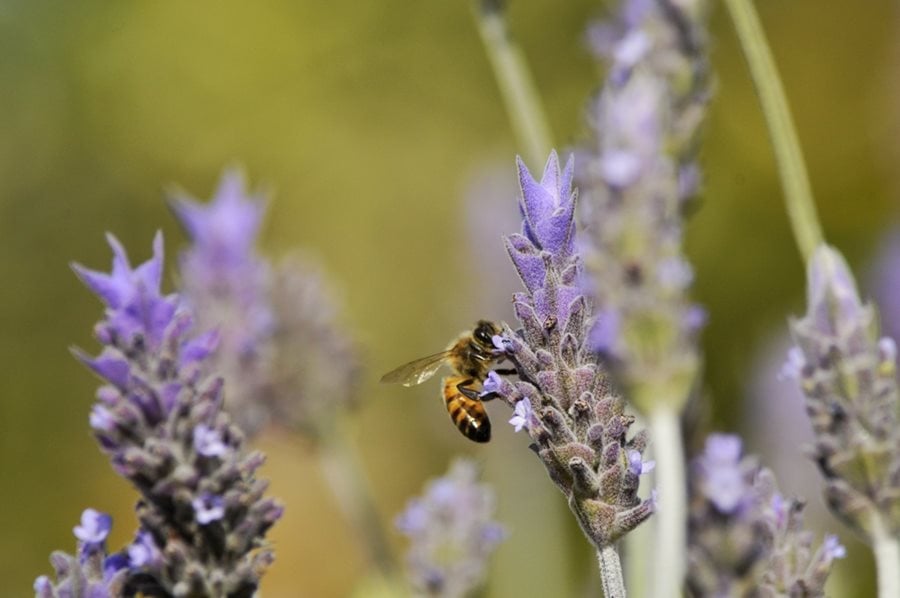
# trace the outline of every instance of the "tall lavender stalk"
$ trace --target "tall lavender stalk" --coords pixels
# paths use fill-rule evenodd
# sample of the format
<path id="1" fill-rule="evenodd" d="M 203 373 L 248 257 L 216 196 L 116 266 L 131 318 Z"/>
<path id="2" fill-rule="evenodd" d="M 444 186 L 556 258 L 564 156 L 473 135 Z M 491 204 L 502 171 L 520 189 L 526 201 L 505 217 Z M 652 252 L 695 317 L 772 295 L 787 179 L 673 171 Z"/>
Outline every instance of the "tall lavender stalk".
<path id="1" fill-rule="evenodd" d="M 684 571 L 685 528 L 684 523 L 686 492 L 679 416 L 696 381 L 700 360 L 697 336 L 705 318 L 701 309 L 690 302 L 688 292 L 693 276 L 682 250 L 683 214 L 687 203 L 697 190 L 700 175 L 696 165 L 697 135 L 709 96 L 705 22 L 706 1 L 625 0 L 617 22 L 595 26 L 590 37 L 597 52 L 610 63 L 607 78 L 589 113 L 592 137 L 579 162 L 578 180 L 583 194 L 584 256 L 587 273 L 586 288 L 597 309 L 597 321 L 591 338 L 627 399 L 647 416 L 656 458 L 660 497 L 654 565 L 655 596 L 669 596 L 678 593 Z"/>
<path id="2" fill-rule="evenodd" d="M 880 596 L 900 596 L 900 396 L 898 392 L 896 364 L 897 350 L 893 339 L 881 337 L 874 306 L 862 303 L 849 267 L 839 253 L 830 247 L 822 246 L 813 254 L 808 273 L 808 308 L 805 316 L 790 323 L 796 346 L 790 352 L 790 370 L 795 372 L 805 395 L 807 411 L 812 422 L 815 439 L 812 455 L 826 481 L 826 500 L 833 512 L 864 535 L 873 547 L 877 561 Z"/>
<path id="3" fill-rule="evenodd" d="M 106 305 L 105 317 L 94 330 L 104 349 L 96 358 L 76 351 L 76 355 L 106 383 L 99 391 L 89 419 L 92 431 L 118 474 L 129 480 L 142 496 L 136 508 L 141 527 L 134 543 L 114 560 L 106 557 L 103 568 L 126 570 L 118 587 L 124 595 L 253 597 L 263 573 L 275 558 L 264 537 L 282 513 L 282 507 L 264 495 L 268 484 L 254 476 L 265 456 L 243 448 L 243 435 L 222 410 L 223 383 L 210 373 L 210 356 L 218 342 L 215 334 L 192 335 L 193 316 L 176 295 L 162 295 L 160 289 L 163 267 L 163 236 L 156 235 L 151 259 L 133 269 L 122 246 L 112 235 L 108 238 L 114 254 L 111 274 L 73 266 L 78 276 Z M 109 520 L 92 514 L 77 530 L 82 558 L 89 543 L 97 554 L 109 530 Z M 39 596 L 66 596 L 65 580 L 54 591 L 44 577 L 35 585 Z M 65 563 L 56 557 L 57 574 Z M 97 593 L 75 595 L 107 596 L 98 589 Z M 107 587 L 110 596 L 120 594 Z"/>
<path id="4" fill-rule="evenodd" d="M 626 414 L 624 402 L 611 388 L 588 338 L 593 323 L 592 304 L 579 284 L 582 273 L 581 258 L 576 251 L 574 214 L 577 194 L 572 190 L 573 159 L 561 170 L 556 152 L 551 154 L 539 183 L 520 160 L 518 164 L 521 190 L 522 233 L 509 235 L 505 241 L 512 261 L 527 291 L 514 294 L 514 309 L 522 328 L 516 332 L 508 329 L 494 341 L 501 353 L 514 363 L 519 380 L 514 382 L 492 372 L 484 385 L 484 395 L 498 396 L 515 409 L 511 422 L 518 430 L 525 430 L 533 441 L 530 447 L 542 461 L 552 481 L 564 493 L 580 527 L 597 552 L 606 596 L 624 596 L 624 585 L 615 544 L 624 535 L 649 517 L 654 510 L 654 501 L 638 499 L 639 476 L 650 468 L 641 458 L 646 442 L 646 433 L 628 434 L 635 417 Z"/>

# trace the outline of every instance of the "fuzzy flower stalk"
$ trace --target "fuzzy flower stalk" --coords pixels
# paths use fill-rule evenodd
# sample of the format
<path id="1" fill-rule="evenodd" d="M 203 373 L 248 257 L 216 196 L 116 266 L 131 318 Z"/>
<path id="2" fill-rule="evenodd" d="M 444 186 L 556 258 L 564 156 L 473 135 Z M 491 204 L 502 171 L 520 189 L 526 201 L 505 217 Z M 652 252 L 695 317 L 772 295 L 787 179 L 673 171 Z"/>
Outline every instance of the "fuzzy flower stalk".
<path id="1" fill-rule="evenodd" d="M 454 462 L 446 476 L 430 481 L 423 495 L 409 501 L 406 509 L 396 520 L 397 529 L 410 540 L 410 546 L 407 555 L 407 568 L 409 580 L 416 595 L 446 598 L 459 598 L 468 595 L 484 582 L 488 561 L 498 545 L 507 536 L 504 528 L 493 520 L 496 508 L 494 494 L 488 486 L 478 482 L 478 468 L 470 461 L 461 459 Z"/>
<path id="2" fill-rule="evenodd" d="M 76 355 L 104 381 L 90 415 L 90 425 L 103 451 L 108 455 L 116 472 L 130 481 L 142 496 L 136 507 L 140 528 L 135 543 L 124 552 L 118 564 L 126 570 L 121 586 L 125 595 L 247 597 L 255 595 L 262 575 L 275 558 L 264 537 L 272 525 L 282 516 L 282 506 L 265 495 L 268 483 L 255 477 L 264 455 L 244 449 L 242 433 L 223 411 L 223 382 L 209 368 L 217 340 L 215 333 L 193 334 L 194 316 L 177 295 L 163 295 L 160 289 L 163 267 L 163 236 L 155 236 L 152 259 L 133 268 L 122 245 L 111 235 L 108 239 L 114 253 L 111 273 L 98 272 L 74 264 L 76 275 L 106 304 L 105 316 L 94 331 L 103 348 L 96 358 L 76 351 Z M 96 545 L 110 525 L 93 516 L 75 533 L 85 543 L 86 528 L 94 528 L 93 541 Z"/>
<path id="3" fill-rule="evenodd" d="M 526 290 L 513 295 L 514 310 L 522 328 L 515 332 L 508 329 L 494 340 L 500 354 L 514 363 L 519 381 L 504 379 L 492 371 L 484 385 L 484 396 L 497 396 L 515 409 L 511 424 L 530 435 L 532 449 L 542 461 L 550 477 L 564 494 L 583 532 L 598 552 L 606 596 L 624 596 L 624 587 L 615 542 L 653 514 L 654 502 L 638 498 L 639 476 L 652 467 L 641 459 L 647 440 L 646 433 L 629 434 L 634 417 L 625 413 L 624 400 L 611 389 L 588 336 L 593 324 L 591 305 L 580 283 L 583 265 L 575 247 L 575 215 L 576 192 L 572 190 L 573 158 L 561 169 L 555 151 L 550 156 L 540 181 L 535 180 L 520 159 L 518 165 L 521 190 L 522 233 L 506 237 L 506 247 Z"/>
<path id="4" fill-rule="evenodd" d="M 707 440 L 704 452 L 691 463 L 687 586 L 691 596 L 759 596 L 763 598 L 782 596 L 821 597 L 834 560 L 845 556 L 845 550 L 835 536 L 827 536 L 819 548 L 814 548 L 813 534 L 802 529 L 803 502 L 785 498 L 779 494 L 773 472 L 760 466 L 754 458 L 743 455 L 740 437 L 713 433 Z"/>
<path id="5" fill-rule="evenodd" d="M 826 502 L 835 514 L 864 535 L 873 547 L 877 563 L 879 596 L 900 596 L 900 400 L 898 396 L 896 364 L 897 350 L 894 340 L 880 335 L 875 307 L 861 301 L 853 276 L 845 260 L 835 249 L 822 245 L 815 251 L 808 267 L 808 307 L 805 317 L 791 321 L 791 329 L 796 345 L 790 352 L 786 370 L 796 376 L 806 397 L 806 408 L 811 420 L 815 439 L 811 452 L 826 483 Z"/>
<path id="6" fill-rule="evenodd" d="M 582 195 L 580 216 L 585 229 L 582 248 L 587 275 L 584 285 L 596 308 L 596 322 L 590 339 L 628 400 L 647 417 L 657 459 L 660 502 L 654 570 L 658 596 L 672 595 L 678 590 L 683 573 L 685 484 L 679 417 L 695 383 L 701 362 L 697 336 L 705 320 L 704 311 L 690 301 L 688 292 L 693 279 L 692 269 L 683 254 L 683 220 L 688 204 L 697 191 L 700 176 L 696 160 L 699 133 L 709 96 L 709 69 L 706 45 L 706 15 L 708 8 L 706 1 L 624 0 L 618 20 L 593 27 L 589 39 L 599 58 L 608 64 L 607 80 L 588 111 L 591 139 L 581 153 L 577 176 Z"/>
<path id="7" fill-rule="evenodd" d="M 361 536 L 374 564 L 386 574 L 393 569 L 390 551 L 364 475 L 341 420 L 357 403 L 362 366 L 358 346 L 339 324 L 339 307 L 326 274 L 312 259 L 295 253 L 274 264 L 257 250 L 266 204 L 259 193 L 249 193 L 239 170 L 226 171 L 211 201 L 202 203 L 181 193 L 171 200 L 171 206 L 193 243 L 180 255 L 180 272 L 185 300 L 196 309 L 201 331 L 216 331 L 221 343 L 212 358 L 229 389 L 226 407 L 248 436 L 252 437 L 270 425 L 279 425 L 312 441 L 328 481 L 346 517 Z"/>

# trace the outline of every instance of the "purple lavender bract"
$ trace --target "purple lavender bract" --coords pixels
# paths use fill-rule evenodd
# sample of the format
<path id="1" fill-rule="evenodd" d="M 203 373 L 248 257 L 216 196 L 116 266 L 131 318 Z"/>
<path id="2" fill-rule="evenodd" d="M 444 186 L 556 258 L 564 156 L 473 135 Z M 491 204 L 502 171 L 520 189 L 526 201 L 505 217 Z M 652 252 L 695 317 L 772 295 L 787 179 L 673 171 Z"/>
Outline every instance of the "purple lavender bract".
<path id="1" fill-rule="evenodd" d="M 175 295 L 162 295 L 160 291 L 163 264 L 161 235 L 156 235 L 153 258 L 133 269 L 123 248 L 112 236 L 108 238 L 114 254 L 112 273 L 108 274 L 73 266 L 80 279 L 106 303 L 105 319 L 96 326 L 96 335 L 105 348 L 95 359 L 78 352 L 79 358 L 109 384 L 99 389 L 91 420 L 94 433 L 118 473 L 130 480 L 142 496 L 136 508 L 142 529 L 134 561 L 128 569 L 125 593 L 139 591 L 148 596 L 208 596 L 249 597 L 255 593 L 262 573 L 273 560 L 273 552 L 265 545 L 265 533 L 282 514 L 282 506 L 263 496 L 268 483 L 255 478 L 255 470 L 265 461 L 262 453 L 248 453 L 242 446 L 243 436 L 222 411 L 222 382 L 210 376 L 207 366 L 217 338 L 212 333 L 191 337 L 192 317 Z"/>
<path id="2" fill-rule="evenodd" d="M 515 365 L 520 381 L 514 383 L 491 375 L 487 385 L 516 410 L 511 424 L 526 431 L 533 440 L 532 449 L 538 454 L 554 483 L 561 489 L 587 538 L 599 549 L 613 543 L 652 514 L 654 501 L 638 499 L 639 474 L 633 465 L 635 452 L 640 459 L 647 441 L 643 431 L 629 438 L 628 431 L 635 418 L 624 413 L 624 400 L 612 391 L 587 338 L 592 324 L 590 306 L 580 286 L 581 262 L 575 251 L 575 230 L 574 217 L 576 194 L 572 189 L 573 160 L 561 170 L 556 152 L 550 156 L 540 182 L 534 179 L 522 162 L 518 162 L 523 220 L 522 234 L 511 234 L 506 240 L 507 250 L 527 290 L 514 295 L 514 310 L 523 328 L 518 333 L 507 329 L 505 336 L 495 341 Z"/>

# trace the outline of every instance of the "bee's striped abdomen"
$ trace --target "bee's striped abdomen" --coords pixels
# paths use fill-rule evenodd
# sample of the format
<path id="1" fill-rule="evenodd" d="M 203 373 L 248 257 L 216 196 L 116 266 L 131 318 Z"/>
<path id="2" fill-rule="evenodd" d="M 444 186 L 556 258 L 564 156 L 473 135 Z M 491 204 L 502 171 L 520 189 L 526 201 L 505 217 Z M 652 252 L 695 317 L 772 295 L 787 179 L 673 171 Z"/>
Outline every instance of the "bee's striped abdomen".
<path id="1" fill-rule="evenodd" d="M 478 384 L 475 380 L 462 376 L 446 377 L 443 382 L 443 393 L 447 410 L 452 420 L 461 433 L 472 441 L 484 443 L 490 441 L 491 431 L 490 421 L 483 404 L 480 400 L 467 397 L 459 390 L 459 386 L 476 390 Z"/>

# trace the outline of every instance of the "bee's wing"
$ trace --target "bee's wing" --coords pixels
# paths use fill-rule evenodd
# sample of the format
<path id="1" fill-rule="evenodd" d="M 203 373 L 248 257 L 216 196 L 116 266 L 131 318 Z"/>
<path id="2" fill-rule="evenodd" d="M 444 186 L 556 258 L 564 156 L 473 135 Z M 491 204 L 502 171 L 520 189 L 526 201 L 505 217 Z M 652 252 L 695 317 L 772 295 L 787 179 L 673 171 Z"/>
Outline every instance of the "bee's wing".
<path id="1" fill-rule="evenodd" d="M 450 351 L 444 351 L 439 353 L 411 361 L 385 374 L 381 379 L 381 383 L 399 383 L 405 386 L 410 386 L 417 385 L 432 377 L 435 373 L 446 360 L 450 354 Z"/>

